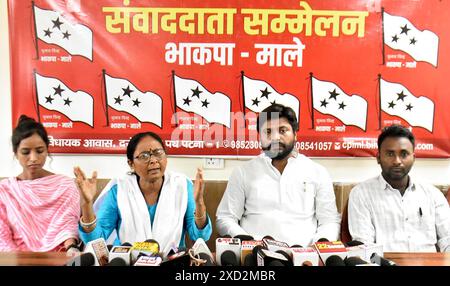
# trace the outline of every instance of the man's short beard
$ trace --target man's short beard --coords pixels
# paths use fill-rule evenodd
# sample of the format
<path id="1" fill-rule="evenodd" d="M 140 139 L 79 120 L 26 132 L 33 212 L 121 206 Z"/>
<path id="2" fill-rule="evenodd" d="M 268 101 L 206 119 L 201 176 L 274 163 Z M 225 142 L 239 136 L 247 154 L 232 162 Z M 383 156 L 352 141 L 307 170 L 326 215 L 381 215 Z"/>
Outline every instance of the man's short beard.
<path id="1" fill-rule="evenodd" d="M 266 147 L 262 147 L 262 149 L 267 156 L 273 160 L 282 160 L 286 158 L 292 151 L 294 148 L 294 141 L 292 144 L 288 145 L 282 144 L 284 143 L 280 143 L 278 144 L 284 147 L 284 150 L 280 152 L 276 152 L 276 153 L 270 150 L 272 145 L 273 144 L 271 144 Z"/>

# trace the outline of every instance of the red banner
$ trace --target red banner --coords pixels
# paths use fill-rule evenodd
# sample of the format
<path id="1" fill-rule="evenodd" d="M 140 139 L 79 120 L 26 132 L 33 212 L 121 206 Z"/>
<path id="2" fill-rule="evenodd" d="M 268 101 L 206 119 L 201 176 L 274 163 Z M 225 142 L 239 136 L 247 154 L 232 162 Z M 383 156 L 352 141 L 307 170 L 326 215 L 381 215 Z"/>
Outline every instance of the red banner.
<path id="1" fill-rule="evenodd" d="M 307 156 L 374 156 L 377 148 L 376 139 L 383 126 L 398 123 L 410 127 L 417 138 L 416 154 L 420 157 L 450 157 L 450 135 L 447 87 L 450 65 L 448 50 L 450 42 L 448 12 L 450 8 L 448 1 L 429 0 L 343 1 L 289 0 L 265 2 L 251 0 L 218 2 L 205 0 L 118 1 L 44 0 L 29 1 L 9 0 L 13 123 L 23 113 L 40 119 L 51 135 L 51 151 L 58 153 L 123 153 L 131 136 L 141 131 L 152 131 L 161 135 L 170 155 L 254 155 L 260 152 L 255 119 L 258 112 L 273 103 L 281 103 L 294 108 L 300 123 L 297 146 Z"/>

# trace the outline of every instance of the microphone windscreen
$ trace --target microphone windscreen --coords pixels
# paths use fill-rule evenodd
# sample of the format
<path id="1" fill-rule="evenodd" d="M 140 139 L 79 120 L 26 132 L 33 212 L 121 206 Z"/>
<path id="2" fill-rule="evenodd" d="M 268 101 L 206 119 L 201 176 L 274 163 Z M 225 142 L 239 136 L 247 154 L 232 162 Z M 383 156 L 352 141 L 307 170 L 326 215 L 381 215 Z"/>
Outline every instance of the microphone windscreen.
<path id="1" fill-rule="evenodd" d="M 232 238 L 232 236 L 228 234 L 221 236 L 219 237 L 221 238 Z"/>
<path id="2" fill-rule="evenodd" d="M 93 266 L 95 263 L 95 258 L 93 254 L 88 252 L 75 257 L 66 264 L 68 266 Z"/>
<path id="3" fill-rule="evenodd" d="M 289 254 L 282 250 L 277 250 L 276 253 L 278 253 L 284 256 L 288 261 L 287 260 L 287 265 L 285 266 L 293 266 L 292 258 Z"/>
<path id="4" fill-rule="evenodd" d="M 113 259 L 107 264 L 105 265 L 107 266 L 127 266 L 127 264 L 125 260 L 119 257 L 117 257 Z"/>
<path id="5" fill-rule="evenodd" d="M 228 251 L 224 251 L 221 256 L 221 265 L 224 266 L 239 266 L 238 260 L 235 253 L 233 251 L 227 250 Z"/>
<path id="6" fill-rule="evenodd" d="M 264 236 L 261 240 L 267 239 L 274 240 L 275 240 L 272 236 L 268 235 Z"/>
<path id="7" fill-rule="evenodd" d="M 125 242 L 120 245 L 122 246 L 132 246 L 132 244 L 128 242 Z"/>
<path id="8" fill-rule="evenodd" d="M 316 241 L 318 242 L 328 242 L 330 241 L 326 238 L 321 238 Z"/>
<path id="9" fill-rule="evenodd" d="M 375 263 L 381 266 L 396 266 L 398 265 L 394 262 L 378 255 L 377 253 L 373 253 L 370 259 L 372 263 Z"/>
<path id="10" fill-rule="evenodd" d="M 199 253 L 198 256 L 202 259 L 206 260 L 206 264 L 205 262 L 204 266 L 215 266 L 215 264 L 213 260 L 208 254 L 204 253 Z"/>
<path id="11" fill-rule="evenodd" d="M 250 241 L 255 239 L 253 237 L 249 235 L 244 235 L 244 234 L 242 235 L 237 235 L 233 237 L 236 238 L 237 238 L 241 240 L 242 241 Z"/>
<path id="12" fill-rule="evenodd" d="M 290 260 L 292 259 L 290 255 L 286 252 L 282 250 L 279 250 L 275 251 L 275 252 L 280 254 L 284 256 L 286 259 Z"/>
<path id="13" fill-rule="evenodd" d="M 345 264 L 341 257 L 340 257 L 336 255 L 330 255 L 332 256 L 328 257 L 325 263 L 326 266 L 345 266 Z"/>
<path id="14" fill-rule="evenodd" d="M 295 244 L 291 246 L 293 248 L 298 247 L 299 248 L 303 248 L 303 246 L 301 245 Z"/>
<path id="15" fill-rule="evenodd" d="M 267 266 L 284 266 L 286 265 L 281 262 L 282 261 L 277 260 L 273 260 L 269 262 Z"/>
<path id="16" fill-rule="evenodd" d="M 364 264 L 368 264 L 368 263 L 359 257 L 353 256 L 355 257 L 348 257 L 344 259 L 344 262 L 346 266 L 355 266 Z"/>
<path id="17" fill-rule="evenodd" d="M 257 266 L 256 262 L 256 258 L 253 253 L 250 253 L 246 255 L 244 261 L 244 266 Z"/>
<path id="18" fill-rule="evenodd" d="M 361 242 L 356 240 L 352 240 L 354 241 L 350 241 L 344 244 L 348 247 L 351 247 L 356 246 L 363 245 L 365 244 Z"/>
<path id="19" fill-rule="evenodd" d="M 260 245 L 255 246 L 252 250 L 252 253 L 256 261 L 257 254 L 259 250 L 263 249 L 264 248 Z"/>

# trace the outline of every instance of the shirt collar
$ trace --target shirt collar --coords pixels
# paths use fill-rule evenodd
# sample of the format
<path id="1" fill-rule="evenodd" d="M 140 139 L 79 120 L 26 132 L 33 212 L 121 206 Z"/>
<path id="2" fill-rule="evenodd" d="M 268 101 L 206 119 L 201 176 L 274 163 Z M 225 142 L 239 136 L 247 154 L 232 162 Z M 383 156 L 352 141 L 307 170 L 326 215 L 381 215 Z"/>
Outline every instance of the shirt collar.
<path id="1" fill-rule="evenodd" d="M 385 190 L 398 191 L 390 185 L 384 178 L 381 173 L 378 178 L 381 189 Z M 411 176 L 407 175 L 409 176 L 409 182 L 407 187 L 405 191 L 410 189 L 411 191 L 415 191 L 416 188 L 415 183 Z"/>
<path id="2" fill-rule="evenodd" d="M 267 162 L 271 164 L 272 163 L 272 159 L 266 155 L 264 151 L 262 151 L 260 155 L 258 156 L 262 158 Z M 295 149 L 293 150 L 295 151 L 292 157 L 288 158 L 288 162 L 299 157 L 299 154 L 297 150 Z"/>

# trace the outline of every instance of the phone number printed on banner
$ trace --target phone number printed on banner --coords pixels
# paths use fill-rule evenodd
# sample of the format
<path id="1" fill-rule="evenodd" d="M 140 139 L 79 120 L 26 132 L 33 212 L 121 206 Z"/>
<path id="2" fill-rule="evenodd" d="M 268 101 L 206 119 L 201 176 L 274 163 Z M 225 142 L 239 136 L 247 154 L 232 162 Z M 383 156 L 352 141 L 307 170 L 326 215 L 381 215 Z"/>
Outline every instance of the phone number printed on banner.
<path id="1" fill-rule="evenodd" d="M 332 142 L 317 142 L 304 141 L 300 142 L 296 142 L 296 148 L 300 150 L 312 150 L 327 151 L 331 150 L 332 144 Z"/>
<path id="2" fill-rule="evenodd" d="M 254 149 L 259 149 L 262 147 L 261 146 L 260 142 L 256 141 L 244 141 L 246 140 L 241 141 L 237 141 L 231 140 L 232 141 L 224 140 L 223 142 L 223 146 L 224 148 L 239 149 L 243 149 L 247 150 Z"/>

